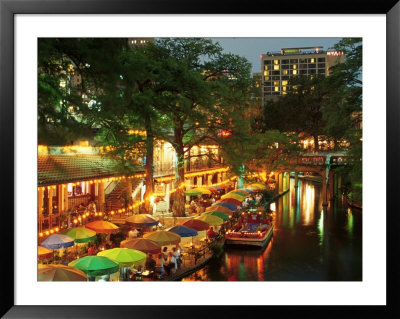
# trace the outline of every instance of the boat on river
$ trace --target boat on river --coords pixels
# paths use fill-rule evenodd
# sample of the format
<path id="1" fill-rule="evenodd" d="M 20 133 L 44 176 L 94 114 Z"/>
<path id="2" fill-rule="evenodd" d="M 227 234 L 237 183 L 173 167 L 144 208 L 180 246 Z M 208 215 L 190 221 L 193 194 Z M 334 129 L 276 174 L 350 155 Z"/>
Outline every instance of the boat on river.
<path id="1" fill-rule="evenodd" d="M 227 231 L 225 235 L 225 245 L 234 245 L 263 247 L 266 246 L 270 239 L 273 235 L 273 226 L 270 218 L 261 218 L 261 212 L 248 212 L 242 214 L 240 222 L 243 226 L 237 230 L 233 228 Z"/>

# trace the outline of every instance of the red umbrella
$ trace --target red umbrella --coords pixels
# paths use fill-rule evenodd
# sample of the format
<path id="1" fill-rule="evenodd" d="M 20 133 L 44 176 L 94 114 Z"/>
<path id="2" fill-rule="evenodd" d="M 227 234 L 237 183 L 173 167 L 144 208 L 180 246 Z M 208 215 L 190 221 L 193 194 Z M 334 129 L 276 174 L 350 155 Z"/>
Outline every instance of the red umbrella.
<path id="1" fill-rule="evenodd" d="M 126 248 L 135 249 L 143 252 L 146 253 L 156 254 L 161 252 L 161 246 L 157 243 L 151 240 L 142 238 L 133 238 L 135 239 L 131 239 L 125 240 L 120 243 L 120 247 L 122 248 Z"/>
<path id="2" fill-rule="evenodd" d="M 231 203 L 237 206 L 241 206 L 241 201 L 238 200 L 233 198 L 225 198 L 218 201 L 220 202 L 224 202 Z"/>
<path id="3" fill-rule="evenodd" d="M 203 221 L 194 219 L 190 219 L 182 224 L 183 225 L 197 230 L 198 231 L 209 230 L 207 229 L 211 226 L 209 224 Z"/>

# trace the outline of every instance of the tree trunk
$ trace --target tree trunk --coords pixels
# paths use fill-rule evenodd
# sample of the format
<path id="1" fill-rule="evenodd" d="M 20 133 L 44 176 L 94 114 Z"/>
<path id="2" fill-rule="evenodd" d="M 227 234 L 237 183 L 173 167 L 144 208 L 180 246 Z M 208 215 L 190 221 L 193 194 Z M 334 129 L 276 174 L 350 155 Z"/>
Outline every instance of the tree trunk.
<path id="1" fill-rule="evenodd" d="M 145 174 L 146 172 L 145 184 L 146 188 L 144 196 L 144 204 L 143 208 L 144 212 L 148 214 L 152 214 L 153 210 L 152 204 L 150 202 L 150 197 L 154 192 L 153 170 L 154 150 L 154 138 L 151 125 L 150 117 L 146 117 L 145 121 L 147 138 L 146 139 L 146 155 Z"/>
<path id="2" fill-rule="evenodd" d="M 318 138 L 317 134 L 316 136 L 313 136 L 314 142 L 314 151 L 318 151 L 319 149 Z"/>
<path id="3" fill-rule="evenodd" d="M 175 184 L 174 186 L 176 190 L 173 194 L 172 199 L 173 200 L 172 205 L 173 217 L 185 217 L 185 207 L 184 188 L 180 186 L 185 182 L 184 173 L 184 150 L 182 142 L 179 140 L 175 149 L 176 151 L 175 176 Z"/>

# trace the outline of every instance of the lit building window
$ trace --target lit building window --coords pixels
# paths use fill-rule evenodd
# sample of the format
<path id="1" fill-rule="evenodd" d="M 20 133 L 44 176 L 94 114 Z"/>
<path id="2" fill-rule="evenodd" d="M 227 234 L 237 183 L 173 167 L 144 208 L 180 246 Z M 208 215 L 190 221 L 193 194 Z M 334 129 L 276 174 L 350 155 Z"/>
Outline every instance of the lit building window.
<path id="1" fill-rule="evenodd" d="M 274 65 L 274 70 L 279 70 L 279 68 L 280 70 L 279 65 Z"/>
<path id="2" fill-rule="evenodd" d="M 286 88 L 288 87 L 284 86 L 282 87 L 282 91 L 286 91 Z"/>
<path id="3" fill-rule="evenodd" d="M 265 78 L 265 81 L 269 81 L 270 79 L 269 75 L 268 77 L 267 75 Z"/>
<path id="4" fill-rule="evenodd" d="M 282 80 L 282 85 L 287 85 L 288 83 L 288 81 L 284 80 L 283 82 Z"/>
<path id="5" fill-rule="evenodd" d="M 279 81 L 274 81 L 274 86 L 279 86 L 280 85 Z"/>
<path id="6" fill-rule="evenodd" d="M 288 93 L 284 91 L 284 92 L 281 93 L 284 95 L 286 95 Z"/>
<path id="7" fill-rule="evenodd" d="M 277 86 L 274 87 L 275 92 L 279 91 L 279 87 Z"/>
<path id="8" fill-rule="evenodd" d="M 264 76 L 268 76 L 269 75 L 269 71 L 264 71 Z"/>
<path id="9" fill-rule="evenodd" d="M 287 75 L 288 74 L 288 70 L 283 70 L 283 75 Z"/>
<path id="10" fill-rule="evenodd" d="M 293 66 L 293 69 L 297 69 L 297 65 L 295 63 Z"/>
<path id="11" fill-rule="evenodd" d="M 293 75 L 297 75 L 297 70 L 293 70 Z"/>
<path id="12" fill-rule="evenodd" d="M 311 63 L 315 63 L 315 59 L 313 58 L 311 58 Z"/>
<path id="13" fill-rule="evenodd" d="M 279 60 L 274 60 L 274 64 L 276 65 L 279 64 Z"/>

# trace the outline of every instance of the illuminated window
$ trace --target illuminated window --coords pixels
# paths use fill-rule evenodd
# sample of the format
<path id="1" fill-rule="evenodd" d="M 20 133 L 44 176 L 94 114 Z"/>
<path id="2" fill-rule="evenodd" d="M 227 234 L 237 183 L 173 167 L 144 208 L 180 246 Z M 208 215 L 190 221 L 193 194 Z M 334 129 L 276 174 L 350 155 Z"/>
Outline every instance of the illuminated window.
<path id="1" fill-rule="evenodd" d="M 274 60 L 274 64 L 277 65 L 279 64 L 279 60 Z"/>
<path id="2" fill-rule="evenodd" d="M 293 70 L 293 75 L 297 75 L 297 70 Z"/>
<path id="3" fill-rule="evenodd" d="M 282 85 L 287 85 L 288 83 L 288 81 L 282 81 Z"/>
<path id="4" fill-rule="evenodd" d="M 283 75 L 287 75 L 288 74 L 288 70 L 283 70 Z"/>
<path id="5" fill-rule="evenodd" d="M 315 59 L 313 58 L 312 57 L 310 62 L 312 63 L 315 63 Z"/>
<path id="6" fill-rule="evenodd" d="M 279 87 L 277 86 L 274 87 L 275 92 L 279 91 Z"/>
<path id="7" fill-rule="evenodd" d="M 283 95 L 286 95 L 288 93 L 286 92 L 282 92 Z"/>
<path id="8" fill-rule="evenodd" d="M 269 81 L 270 79 L 269 75 L 268 77 L 267 75 L 265 78 L 265 81 Z"/>
<path id="9" fill-rule="evenodd" d="M 283 86 L 282 89 L 282 91 L 286 91 L 286 86 Z"/>
<path id="10" fill-rule="evenodd" d="M 268 76 L 269 75 L 269 71 L 264 71 L 264 76 Z"/>
<path id="11" fill-rule="evenodd" d="M 279 65 L 274 65 L 274 70 L 279 70 L 279 68 L 280 70 Z"/>
<path id="12" fill-rule="evenodd" d="M 279 86 L 280 85 L 279 81 L 274 81 L 274 86 Z"/>
<path id="13" fill-rule="evenodd" d="M 292 67 L 293 69 L 297 69 L 297 65 L 295 63 Z"/>

